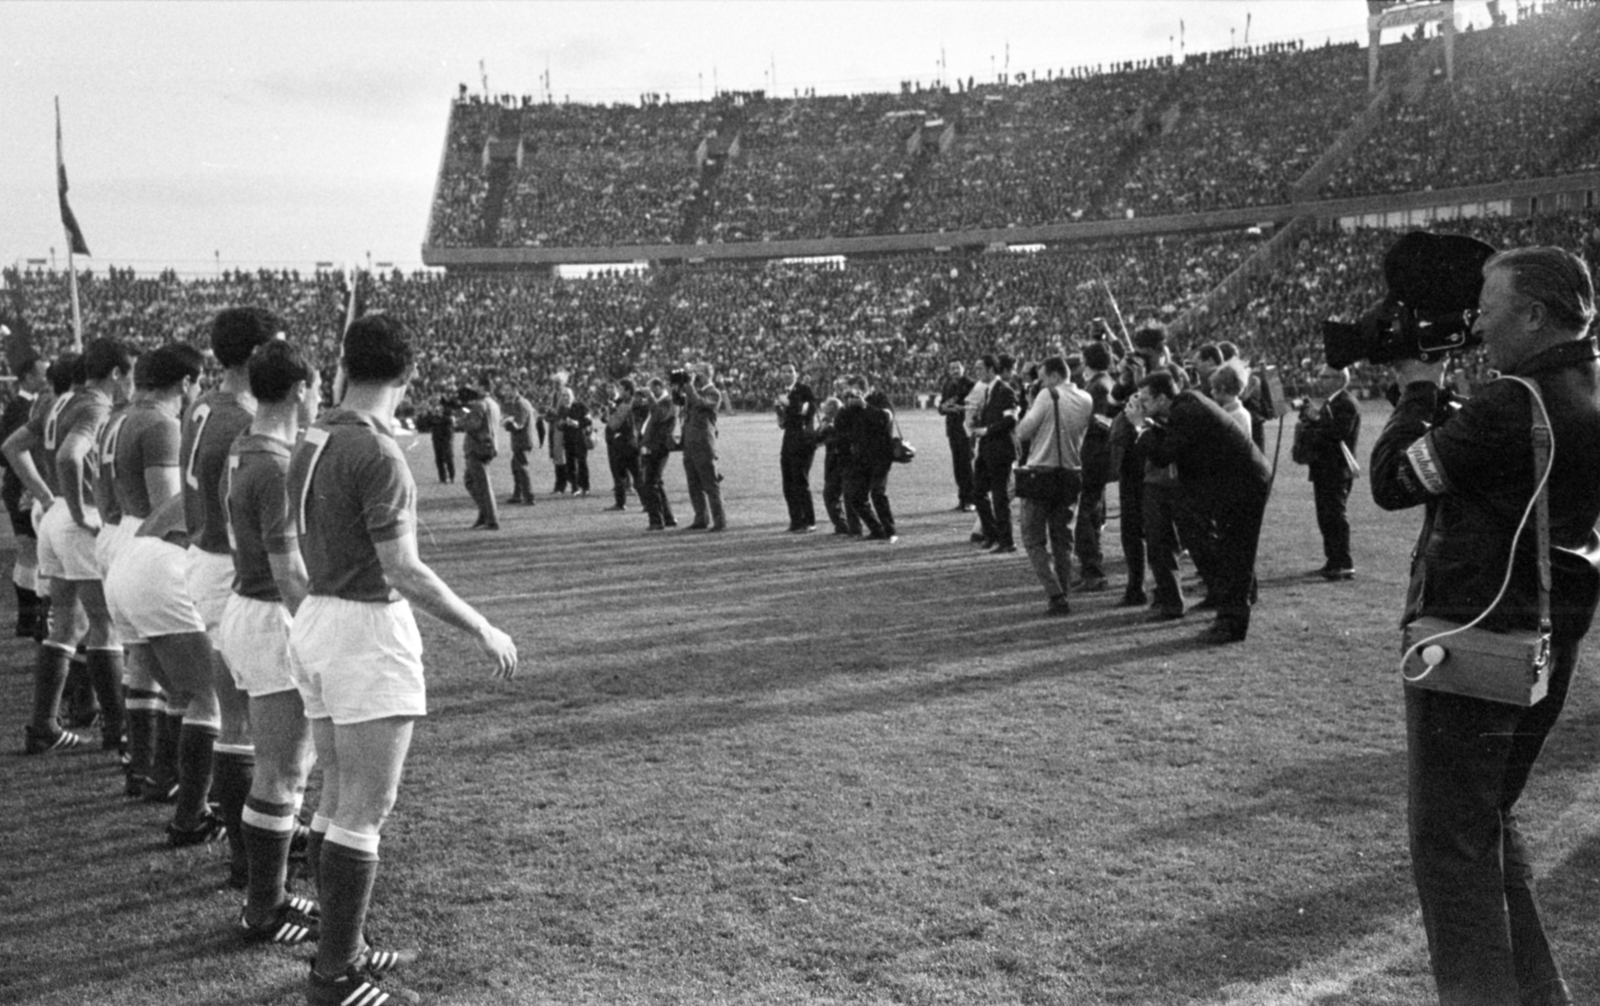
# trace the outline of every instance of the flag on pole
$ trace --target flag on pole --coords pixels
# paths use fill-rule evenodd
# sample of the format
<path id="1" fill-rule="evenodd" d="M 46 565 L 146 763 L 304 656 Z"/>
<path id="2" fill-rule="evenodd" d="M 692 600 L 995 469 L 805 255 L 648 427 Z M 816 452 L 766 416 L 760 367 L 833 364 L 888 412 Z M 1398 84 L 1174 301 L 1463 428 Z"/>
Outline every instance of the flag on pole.
<path id="1" fill-rule="evenodd" d="M 90 253 L 78 223 L 68 203 L 68 180 L 63 158 L 62 148 L 63 144 L 59 107 L 59 98 L 56 102 L 56 141 L 58 188 L 58 197 L 61 216 L 69 246 L 73 253 L 89 256 Z"/>

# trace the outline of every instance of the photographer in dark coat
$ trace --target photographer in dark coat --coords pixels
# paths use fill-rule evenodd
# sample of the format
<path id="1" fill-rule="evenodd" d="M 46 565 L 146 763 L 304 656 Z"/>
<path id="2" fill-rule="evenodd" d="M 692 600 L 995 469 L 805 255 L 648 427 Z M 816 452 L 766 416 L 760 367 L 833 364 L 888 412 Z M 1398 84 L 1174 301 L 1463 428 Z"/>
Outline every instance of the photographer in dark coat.
<path id="1" fill-rule="evenodd" d="M 1012 525 L 1009 486 L 1016 450 L 1013 434 L 1020 416 L 1020 407 L 1015 388 L 1011 385 L 1012 356 L 982 357 L 982 377 L 989 387 L 982 408 L 973 420 L 973 435 L 977 442 L 977 459 L 974 472 L 974 500 L 984 535 L 984 551 L 998 554 L 1016 552 Z"/>
<path id="2" fill-rule="evenodd" d="M 1434 976 L 1444 1006 L 1564 1006 L 1573 1002 L 1542 928 L 1532 880 L 1535 868 L 1514 809 L 1544 742 L 1562 710 L 1586 626 L 1558 617 L 1552 634 L 1548 694 L 1531 708 L 1413 686 L 1405 687 L 1412 861 Z M 1395 365 L 1401 396 L 1372 453 L 1371 478 L 1374 500 L 1385 510 L 1426 507 L 1403 620 L 1432 616 L 1466 624 L 1493 607 L 1479 627 L 1491 630 L 1538 628 L 1537 536 L 1531 517 L 1518 540 L 1517 530 L 1537 489 L 1531 433 L 1536 407 L 1528 390 L 1512 380 L 1493 381 L 1452 415 L 1441 407 L 1444 363 L 1410 359 Z M 1574 548 L 1588 541 L 1600 512 L 1600 352 L 1590 332 L 1595 313 L 1593 285 L 1586 263 L 1563 249 L 1536 247 L 1498 253 L 1484 264 L 1474 332 L 1482 337 L 1494 368 L 1537 384 L 1554 434 L 1547 500 L 1552 545 Z M 1558 584 L 1551 600 L 1593 612 L 1593 599 Z"/>
<path id="3" fill-rule="evenodd" d="M 966 429 L 967 399 L 976 383 L 966 375 L 961 360 L 953 359 L 948 362 L 946 379 L 941 387 L 937 410 L 944 418 L 946 435 L 951 454 L 953 471 L 958 495 L 956 511 L 970 512 L 974 509 L 975 495 L 973 480 L 973 455 L 971 438 Z"/>
<path id="4" fill-rule="evenodd" d="M 842 408 L 836 421 L 836 433 L 849 445 L 843 475 L 843 501 L 848 533 L 859 536 L 864 525 L 869 539 L 893 543 L 898 540 L 892 514 L 886 495 L 886 481 L 893 464 L 893 419 L 887 398 L 878 392 L 871 392 L 865 377 L 857 375 L 848 379 Z"/>
<path id="5" fill-rule="evenodd" d="M 1203 642 L 1228 643 L 1244 640 L 1248 631 L 1254 584 L 1254 566 L 1264 510 L 1270 490 L 1271 474 L 1269 463 L 1242 430 L 1215 402 L 1194 390 L 1180 391 L 1173 374 L 1159 370 L 1141 379 L 1139 394 L 1127 402 L 1126 414 L 1139 432 L 1138 443 L 1152 466 L 1174 465 L 1185 504 L 1215 529 L 1209 573 L 1216 611 L 1215 622 L 1200 636 Z"/>
<path id="6" fill-rule="evenodd" d="M 1293 459 L 1308 466 L 1318 524 L 1323 540 L 1326 561 L 1318 573 L 1328 580 L 1349 580 L 1355 573 L 1350 547 L 1350 529 L 1346 509 L 1355 473 L 1352 463 L 1358 443 L 1360 424 L 1359 408 L 1348 390 L 1349 370 L 1323 366 L 1317 376 L 1316 397 L 1302 405 L 1294 436 Z"/>

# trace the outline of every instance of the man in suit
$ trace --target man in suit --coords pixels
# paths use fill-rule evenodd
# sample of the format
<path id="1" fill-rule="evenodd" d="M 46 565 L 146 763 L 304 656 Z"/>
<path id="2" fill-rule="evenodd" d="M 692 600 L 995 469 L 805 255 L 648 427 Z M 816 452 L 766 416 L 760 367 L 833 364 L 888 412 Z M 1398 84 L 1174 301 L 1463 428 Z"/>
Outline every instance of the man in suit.
<path id="1" fill-rule="evenodd" d="M 786 364 L 781 372 L 786 388 L 775 400 L 774 404 L 783 433 L 780 451 L 780 469 L 784 495 L 790 519 L 789 532 L 798 533 L 811 532 L 815 527 L 814 505 L 809 486 L 809 476 L 816 448 L 813 432 L 815 419 L 816 397 L 811 388 L 801 381 L 798 369 L 792 364 Z"/>
<path id="2" fill-rule="evenodd" d="M 465 466 L 462 480 L 478 508 L 478 517 L 471 530 L 499 530 L 497 507 L 487 466 L 498 455 L 497 432 L 501 424 L 501 413 L 498 403 L 481 388 L 462 387 L 460 395 L 467 407 L 461 424 L 465 435 L 464 444 Z"/>
<path id="3" fill-rule="evenodd" d="M 510 435 L 511 460 L 510 464 L 513 481 L 513 493 L 508 503 L 534 505 L 535 498 L 531 488 L 531 480 L 529 472 L 529 457 L 533 448 L 535 413 L 532 403 L 516 386 L 508 382 L 502 386 L 500 395 L 505 411 L 503 423 Z"/>
<path id="4" fill-rule="evenodd" d="M 714 383 L 714 372 L 711 364 L 702 364 L 691 372 L 688 380 L 681 385 L 683 401 L 683 433 L 682 438 L 685 472 L 694 519 L 686 530 L 725 531 L 726 523 L 720 487 L 721 477 L 717 464 L 717 416 L 722 400 L 722 392 Z"/>
<path id="5" fill-rule="evenodd" d="M 951 359 L 947 367 L 947 376 L 941 388 L 937 409 L 945 420 L 945 430 L 951 453 L 953 472 L 958 493 L 957 511 L 970 512 L 974 509 L 973 463 L 972 444 L 965 422 L 968 397 L 976 383 L 965 374 L 961 360 Z"/>
<path id="6" fill-rule="evenodd" d="M 984 551 L 996 554 L 1016 552 L 1010 510 L 1009 484 L 1010 473 L 1016 454 L 1012 433 L 1017 424 L 1019 414 L 1018 395 L 1009 380 L 1014 361 L 1009 355 L 986 355 L 981 360 L 981 376 L 988 385 L 988 393 L 981 410 L 974 420 L 973 433 L 978 445 L 974 476 L 977 509 L 984 534 Z"/>
<path id="7" fill-rule="evenodd" d="M 639 432 L 640 461 L 642 477 L 641 499 L 648 518 L 648 530 L 657 531 L 677 526 L 664 487 L 664 469 L 673 447 L 678 418 L 678 410 L 661 378 L 652 378 L 649 382 L 649 391 L 643 394 L 647 411 Z"/>
<path id="8" fill-rule="evenodd" d="M 1357 404 L 1348 390 L 1349 370 L 1323 366 L 1316 378 L 1316 396 L 1302 408 L 1295 434 L 1295 458 L 1308 465 L 1313 491 L 1317 521 L 1324 543 L 1325 563 L 1318 573 L 1330 581 L 1352 579 L 1355 571 L 1350 549 L 1350 530 L 1346 509 L 1355 471 L 1352 465 L 1359 436 L 1360 414 Z"/>
<path id="9" fill-rule="evenodd" d="M 1270 466 L 1246 434 L 1210 399 L 1194 390 L 1180 391 L 1174 375 L 1159 370 L 1141 379 L 1139 394 L 1128 402 L 1127 411 L 1139 434 L 1139 443 L 1152 466 L 1174 465 L 1187 504 L 1215 527 L 1215 546 L 1210 564 L 1211 588 L 1217 617 L 1200 639 L 1208 643 L 1242 642 L 1248 631 L 1254 583 L 1254 566 L 1262 519 L 1270 488 Z"/>
<path id="10" fill-rule="evenodd" d="M 630 485 L 642 498 L 643 486 L 638 440 L 639 422 L 635 417 L 635 386 L 631 380 L 623 379 L 617 383 L 611 409 L 603 426 L 608 463 L 613 481 L 614 504 L 607 510 L 620 512 L 627 509 L 626 501 Z"/>
<path id="11" fill-rule="evenodd" d="M 1074 545 L 1079 558 L 1080 579 L 1072 585 L 1074 589 L 1086 592 L 1104 591 L 1109 585 L 1105 574 L 1101 534 L 1106 518 L 1105 496 L 1107 485 L 1114 474 L 1111 470 L 1110 432 L 1114 418 L 1120 409 L 1111 396 L 1115 382 L 1111 376 L 1112 354 L 1104 342 L 1095 341 L 1087 344 L 1081 353 L 1083 389 L 1091 398 L 1093 413 L 1084 437 L 1081 460 L 1083 483 L 1080 493 L 1077 520 L 1074 526 Z"/>

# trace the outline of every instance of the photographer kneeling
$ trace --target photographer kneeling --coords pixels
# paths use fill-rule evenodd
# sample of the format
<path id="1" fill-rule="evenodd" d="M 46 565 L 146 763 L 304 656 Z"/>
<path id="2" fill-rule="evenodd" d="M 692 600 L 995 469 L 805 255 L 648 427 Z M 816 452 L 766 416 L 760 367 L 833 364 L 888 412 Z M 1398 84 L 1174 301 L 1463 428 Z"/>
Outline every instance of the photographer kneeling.
<path id="1" fill-rule="evenodd" d="M 1482 337 L 1494 368 L 1536 384 L 1544 405 L 1515 380 L 1495 380 L 1454 411 L 1440 392 L 1444 363 L 1402 359 L 1394 365 L 1402 394 L 1373 451 L 1371 470 L 1374 499 L 1385 510 L 1426 506 L 1403 622 L 1429 617 L 1478 627 L 1496 633 L 1540 628 L 1539 553 L 1533 502 L 1547 471 L 1550 544 L 1568 548 L 1585 546 L 1600 512 L 1600 351 L 1588 333 L 1595 311 L 1592 279 L 1583 260 L 1559 248 L 1539 247 L 1495 253 L 1484 265 L 1473 334 Z M 1566 608 L 1555 618 L 1549 644 L 1548 692 L 1530 707 L 1411 684 L 1405 688 L 1412 864 L 1440 1000 L 1447 1005 L 1556 1006 L 1572 1002 L 1541 926 L 1533 888 L 1533 863 L 1513 809 L 1562 706 L 1594 599 L 1579 601 L 1559 583 L 1551 597 Z M 1554 444 L 1551 460 L 1536 468 L 1533 427 L 1546 414 Z"/>

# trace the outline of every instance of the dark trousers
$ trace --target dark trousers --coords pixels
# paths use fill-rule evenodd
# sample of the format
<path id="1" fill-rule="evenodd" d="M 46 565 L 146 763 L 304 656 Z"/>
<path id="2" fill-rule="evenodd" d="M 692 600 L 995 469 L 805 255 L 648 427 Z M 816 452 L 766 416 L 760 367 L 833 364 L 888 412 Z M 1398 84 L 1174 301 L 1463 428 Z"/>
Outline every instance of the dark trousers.
<path id="1" fill-rule="evenodd" d="M 822 498 L 825 511 L 836 531 L 850 531 L 850 526 L 843 503 L 845 463 L 843 459 L 835 454 L 825 453 L 824 457 Z"/>
<path id="2" fill-rule="evenodd" d="M 1265 486 L 1209 485 L 1191 494 L 1195 510 L 1207 519 L 1207 529 L 1214 534 L 1204 571 L 1210 595 L 1216 602 L 1217 623 L 1242 636 L 1248 629 L 1255 591 L 1255 564 L 1263 516 L 1268 497 Z"/>
<path id="3" fill-rule="evenodd" d="M 1530 709 L 1408 686 L 1406 690 L 1410 845 L 1415 879 L 1441 1006 L 1500 1006 L 1536 1000 L 1537 991 L 1562 978 L 1541 924 L 1533 880 L 1534 864 L 1515 814 L 1515 806 L 1548 734 L 1561 712 L 1579 651 L 1576 641 L 1552 646 L 1552 669 L 1547 697 Z"/>
<path id="4" fill-rule="evenodd" d="M 1127 593 L 1131 595 L 1143 594 L 1146 563 L 1146 545 L 1144 532 L 1142 472 L 1125 470 L 1120 473 L 1118 492 L 1120 513 L 1119 524 L 1119 536 L 1127 572 Z"/>
<path id="5" fill-rule="evenodd" d="M 641 493 L 641 501 L 646 511 L 651 527 L 672 526 L 675 522 L 664 486 L 664 470 L 670 455 L 666 453 L 649 453 L 641 456 L 641 472 L 643 479 Z"/>
<path id="6" fill-rule="evenodd" d="M 529 455 L 532 447 L 514 447 L 511 451 L 510 467 L 513 480 L 512 502 L 533 502 L 534 498 L 529 471 Z"/>
<path id="7" fill-rule="evenodd" d="M 625 507 L 630 484 L 643 502 L 643 480 L 639 454 L 635 451 L 608 446 L 607 454 L 610 471 L 613 482 L 613 492 L 616 506 Z"/>
<path id="8" fill-rule="evenodd" d="M 1153 583 L 1152 605 L 1162 611 L 1175 614 L 1185 611 L 1185 599 L 1178 577 L 1180 546 L 1177 526 L 1182 490 L 1175 482 L 1147 483 L 1143 485 L 1142 497 L 1144 546 Z"/>
<path id="9" fill-rule="evenodd" d="M 843 480 L 843 495 L 847 529 L 852 534 L 862 533 L 863 528 L 874 537 L 885 537 L 896 533 L 892 512 L 886 494 L 888 466 L 882 464 L 874 465 L 854 464 L 845 469 Z"/>
<path id="10" fill-rule="evenodd" d="M 1004 453 L 987 453 L 980 449 L 974 470 L 975 504 L 985 538 L 1006 546 L 1014 545 L 1009 492 L 1012 458 Z"/>
<path id="11" fill-rule="evenodd" d="M 1215 584 L 1219 548 L 1218 533 L 1212 507 L 1192 490 L 1186 488 L 1180 495 L 1173 514 L 1181 548 L 1186 549 L 1204 585 L 1206 597 L 1215 600 L 1216 591 Z"/>
<path id="12" fill-rule="evenodd" d="M 954 476 L 958 494 L 958 501 L 961 506 L 976 505 L 974 482 L 973 455 L 971 440 L 964 429 L 957 433 L 950 433 L 947 429 L 947 438 L 950 448 Z"/>
<path id="13" fill-rule="evenodd" d="M 453 482 L 456 477 L 456 462 L 454 452 L 453 437 L 434 436 L 432 440 L 434 455 L 439 481 L 443 483 Z"/>
<path id="14" fill-rule="evenodd" d="M 466 458 L 463 476 L 463 484 L 478 507 L 477 524 L 494 525 L 498 522 L 496 505 L 486 463 L 470 457 Z"/>
<path id="15" fill-rule="evenodd" d="M 784 496 L 788 511 L 791 528 L 813 526 L 815 522 L 814 505 L 809 484 L 809 474 L 813 463 L 815 447 L 797 445 L 792 447 L 786 445 L 780 452 L 780 470 Z"/>
<path id="16" fill-rule="evenodd" d="M 1079 494 L 1077 519 L 1074 528 L 1074 545 L 1078 555 L 1081 574 L 1086 580 L 1104 579 L 1105 575 L 1101 535 L 1106 517 L 1105 496 L 1106 484 L 1085 484 Z"/>
<path id="17" fill-rule="evenodd" d="M 571 490 L 575 493 L 580 491 L 586 493 L 590 491 L 590 474 L 586 450 L 574 452 L 569 450 L 567 456 L 567 464 Z"/>
<path id="18" fill-rule="evenodd" d="M 1329 479 L 1312 479 L 1312 485 L 1318 526 L 1323 539 L 1326 569 L 1352 569 L 1353 565 L 1350 549 L 1350 530 L 1346 510 L 1352 482 L 1349 478 L 1340 477 Z"/>

